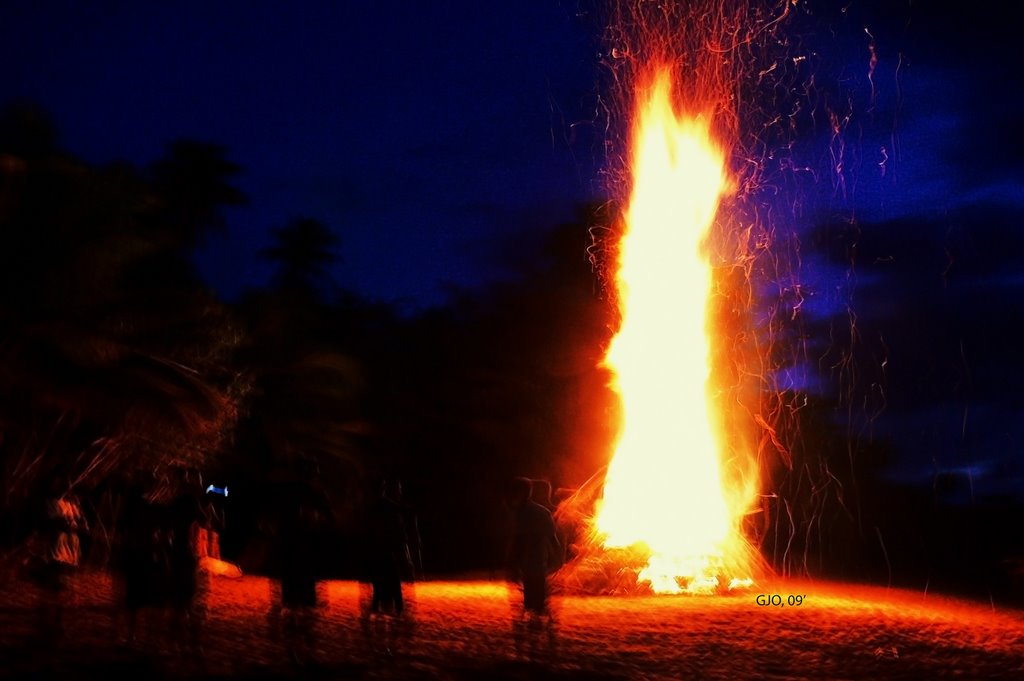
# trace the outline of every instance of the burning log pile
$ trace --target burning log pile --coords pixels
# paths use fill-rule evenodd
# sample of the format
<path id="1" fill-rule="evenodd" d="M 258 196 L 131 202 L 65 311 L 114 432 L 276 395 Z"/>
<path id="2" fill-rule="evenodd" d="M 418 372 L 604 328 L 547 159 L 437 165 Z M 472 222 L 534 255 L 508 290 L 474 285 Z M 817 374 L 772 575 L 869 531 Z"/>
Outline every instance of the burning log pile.
<path id="1" fill-rule="evenodd" d="M 653 553 L 642 541 L 626 547 L 606 546 L 603 535 L 593 527 L 593 513 L 603 494 L 603 483 L 606 470 L 603 468 L 574 493 L 559 504 L 554 514 L 557 527 L 566 550 L 566 560 L 552 576 L 552 587 L 559 593 L 575 595 L 618 596 L 642 596 L 665 592 L 699 594 L 726 594 L 753 587 L 753 580 L 730 577 L 729 567 L 721 557 L 703 556 L 696 561 L 703 566 L 699 573 L 672 575 L 676 587 L 661 585 L 647 573 Z M 680 531 L 685 531 L 681 522 Z"/>

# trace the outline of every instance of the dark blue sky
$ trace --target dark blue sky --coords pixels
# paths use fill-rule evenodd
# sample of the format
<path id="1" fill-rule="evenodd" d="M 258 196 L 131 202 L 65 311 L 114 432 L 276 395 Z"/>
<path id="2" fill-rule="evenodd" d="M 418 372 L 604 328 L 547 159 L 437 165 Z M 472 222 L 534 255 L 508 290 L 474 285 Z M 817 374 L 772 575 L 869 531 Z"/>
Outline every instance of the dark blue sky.
<path id="1" fill-rule="evenodd" d="M 35 99 L 54 115 L 69 150 L 93 162 L 124 159 L 143 164 L 160 156 L 168 142 L 180 136 L 222 143 L 244 171 L 236 183 L 252 200 L 248 207 L 229 211 L 230 233 L 200 254 L 199 265 L 219 292 L 231 298 L 245 285 L 263 283 L 271 271 L 256 255 L 272 229 L 299 215 L 320 219 L 340 235 L 343 262 L 337 273 L 338 283 L 371 297 L 417 307 L 442 302 L 447 284 L 472 285 L 497 275 L 487 252 L 494 236 L 519 230 L 546 228 L 572 215 L 572 205 L 595 192 L 592 137 L 579 134 L 573 124 L 594 114 L 595 37 L 584 30 L 571 2 L 486 3 L 306 2 L 43 3 L 10 3 L 0 10 L 0 55 L 4 95 Z"/>
<path id="2" fill-rule="evenodd" d="M 199 267 L 217 291 L 227 298 L 270 277 L 269 266 L 257 257 L 271 230 L 300 215 L 320 219 L 340 235 L 342 260 L 336 280 L 366 296 L 416 309 L 443 303 L 449 286 L 477 286 L 505 275 L 495 249 L 572 218 L 579 202 L 603 195 L 599 39 L 589 2 L 570 0 L 488 3 L 464 0 L 441 3 L 369 2 L 42 2 L 5 2 L 0 9 L 0 100 L 28 97 L 52 113 L 67 149 L 91 162 L 156 160 L 176 137 L 221 143 L 243 170 L 237 182 L 251 204 L 228 211 L 229 231 L 199 253 Z M 856 320 L 861 365 L 856 389 L 870 397 L 856 408 L 874 417 L 858 437 L 889 437 L 900 453 L 890 466 L 894 478 L 926 485 L 946 474 L 968 476 L 971 489 L 1018 494 L 1024 489 L 1024 402 L 1017 326 L 1024 317 L 1024 131 L 1017 24 L 1006 9 L 858 0 L 797 3 L 812 16 L 792 39 L 792 53 L 823 65 L 817 82 L 838 84 L 836 109 L 856 114 L 843 132 L 846 165 L 841 183 L 829 170 L 836 147 L 827 123 L 793 147 L 796 162 L 814 170 L 780 215 L 804 239 L 800 276 L 805 289 L 811 363 L 801 386 L 829 385 L 834 376 L 831 331 Z M 847 257 L 851 233 L 819 228 L 828 223 L 856 225 L 856 262 Z M 869 78 L 871 43 L 879 60 Z"/>
<path id="3" fill-rule="evenodd" d="M 216 290 L 231 298 L 245 285 L 263 283 L 271 271 L 256 255 L 271 230 L 300 215 L 321 219 L 342 238 L 339 283 L 374 298 L 420 306 L 442 303 L 446 284 L 473 285 L 498 275 L 491 250 L 519 231 L 542 230 L 570 217 L 579 201 L 605 194 L 599 174 L 603 158 L 599 96 L 600 46 L 593 9 L 601 3 L 577 0 L 493 3 L 305 2 L 292 5 L 270 2 L 6 2 L 0 12 L 0 99 L 28 98 L 52 112 L 68 149 L 93 163 L 124 159 L 140 164 L 155 160 L 176 137 L 221 143 L 243 171 L 236 181 L 252 203 L 229 211 L 230 234 L 210 244 L 198 261 Z M 1022 204 L 1019 158 L 1021 97 L 1009 84 L 1020 61 L 1009 48 L 1007 23 L 993 17 L 949 13 L 909 3 L 853 2 L 843 12 L 824 12 L 816 34 L 794 42 L 792 54 L 831 49 L 824 77 L 847 81 L 858 118 L 844 142 L 860 154 L 859 167 L 840 191 L 827 176 L 799 196 L 807 222 L 837 213 L 875 221 L 940 215 L 976 203 Z M 818 165 L 829 151 L 826 139 L 815 139 L 802 161 Z M 875 38 L 879 58 L 873 85 L 867 82 L 869 31 Z M 885 153 L 886 173 L 872 172 Z M 828 9 L 831 2 L 800 4 Z"/>

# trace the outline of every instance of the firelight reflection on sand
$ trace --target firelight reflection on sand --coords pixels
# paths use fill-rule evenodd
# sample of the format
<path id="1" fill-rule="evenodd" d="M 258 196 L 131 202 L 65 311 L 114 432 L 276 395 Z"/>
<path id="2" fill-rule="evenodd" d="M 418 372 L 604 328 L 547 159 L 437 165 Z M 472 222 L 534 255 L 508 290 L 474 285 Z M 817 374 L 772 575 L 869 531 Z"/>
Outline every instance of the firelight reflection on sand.
<path id="1" fill-rule="evenodd" d="M 673 105 L 669 70 L 657 70 L 635 112 L 632 140 L 632 190 L 625 218 L 626 230 L 619 245 L 616 281 L 621 324 L 604 360 L 614 373 L 613 387 L 621 398 L 623 420 L 614 457 L 607 471 L 603 498 L 595 522 L 607 548 L 641 545 L 651 554 L 647 567 L 638 577 L 659 593 L 716 590 L 722 564 L 736 565 L 746 546 L 739 527 L 752 496 L 724 488 L 720 460 L 722 434 L 716 431 L 707 396 L 710 344 L 705 322 L 713 275 L 702 248 L 723 196 L 731 190 L 722 149 L 713 141 L 707 116 L 677 115 Z"/>

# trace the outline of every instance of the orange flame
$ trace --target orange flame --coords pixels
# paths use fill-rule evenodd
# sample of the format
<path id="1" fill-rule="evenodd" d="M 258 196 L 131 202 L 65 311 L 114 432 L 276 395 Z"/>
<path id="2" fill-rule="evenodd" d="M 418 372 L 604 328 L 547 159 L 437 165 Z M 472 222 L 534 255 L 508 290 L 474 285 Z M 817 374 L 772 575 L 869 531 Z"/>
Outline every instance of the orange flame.
<path id="1" fill-rule="evenodd" d="M 623 424 L 613 460 L 609 466 L 595 525 L 607 548 L 641 545 L 651 554 L 647 567 L 638 577 L 658 592 L 700 591 L 718 588 L 723 565 L 744 570 L 746 544 L 739 527 L 751 500 L 749 479 L 741 490 L 730 489 L 721 472 L 724 435 L 714 426 L 722 420 L 712 415 L 707 397 L 711 340 L 706 330 L 713 273 L 702 248 L 723 197 L 732 190 L 722 149 L 711 136 L 710 115 L 677 115 L 673 105 L 670 71 L 656 68 L 649 86 L 641 89 L 632 136 L 632 190 L 626 214 L 626 230 L 619 245 L 616 279 L 621 326 L 604 359 L 614 373 L 613 387 L 622 400 Z"/>

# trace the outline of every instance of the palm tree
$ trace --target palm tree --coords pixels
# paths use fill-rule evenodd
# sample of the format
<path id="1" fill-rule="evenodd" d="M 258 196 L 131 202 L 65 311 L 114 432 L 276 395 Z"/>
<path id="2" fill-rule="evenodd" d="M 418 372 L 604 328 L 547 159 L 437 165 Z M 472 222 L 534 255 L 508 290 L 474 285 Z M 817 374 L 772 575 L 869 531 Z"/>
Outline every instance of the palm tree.
<path id="1" fill-rule="evenodd" d="M 149 171 L 155 195 L 161 203 L 160 215 L 166 228 L 177 238 L 181 247 L 188 251 L 201 244 L 209 233 L 223 230 L 227 227 L 222 212 L 222 207 L 244 205 L 247 201 L 246 196 L 228 181 L 240 172 L 240 167 L 226 158 L 226 151 L 221 145 L 191 140 L 180 140 L 171 144 L 166 156 L 152 165 Z"/>
<path id="2" fill-rule="evenodd" d="M 279 290 L 288 294 L 318 297 L 323 285 L 333 283 L 330 268 L 338 259 L 336 248 L 339 242 L 338 237 L 321 222 L 311 218 L 298 218 L 272 232 L 275 243 L 261 252 L 266 258 L 277 262 L 278 268 L 275 280 Z"/>

